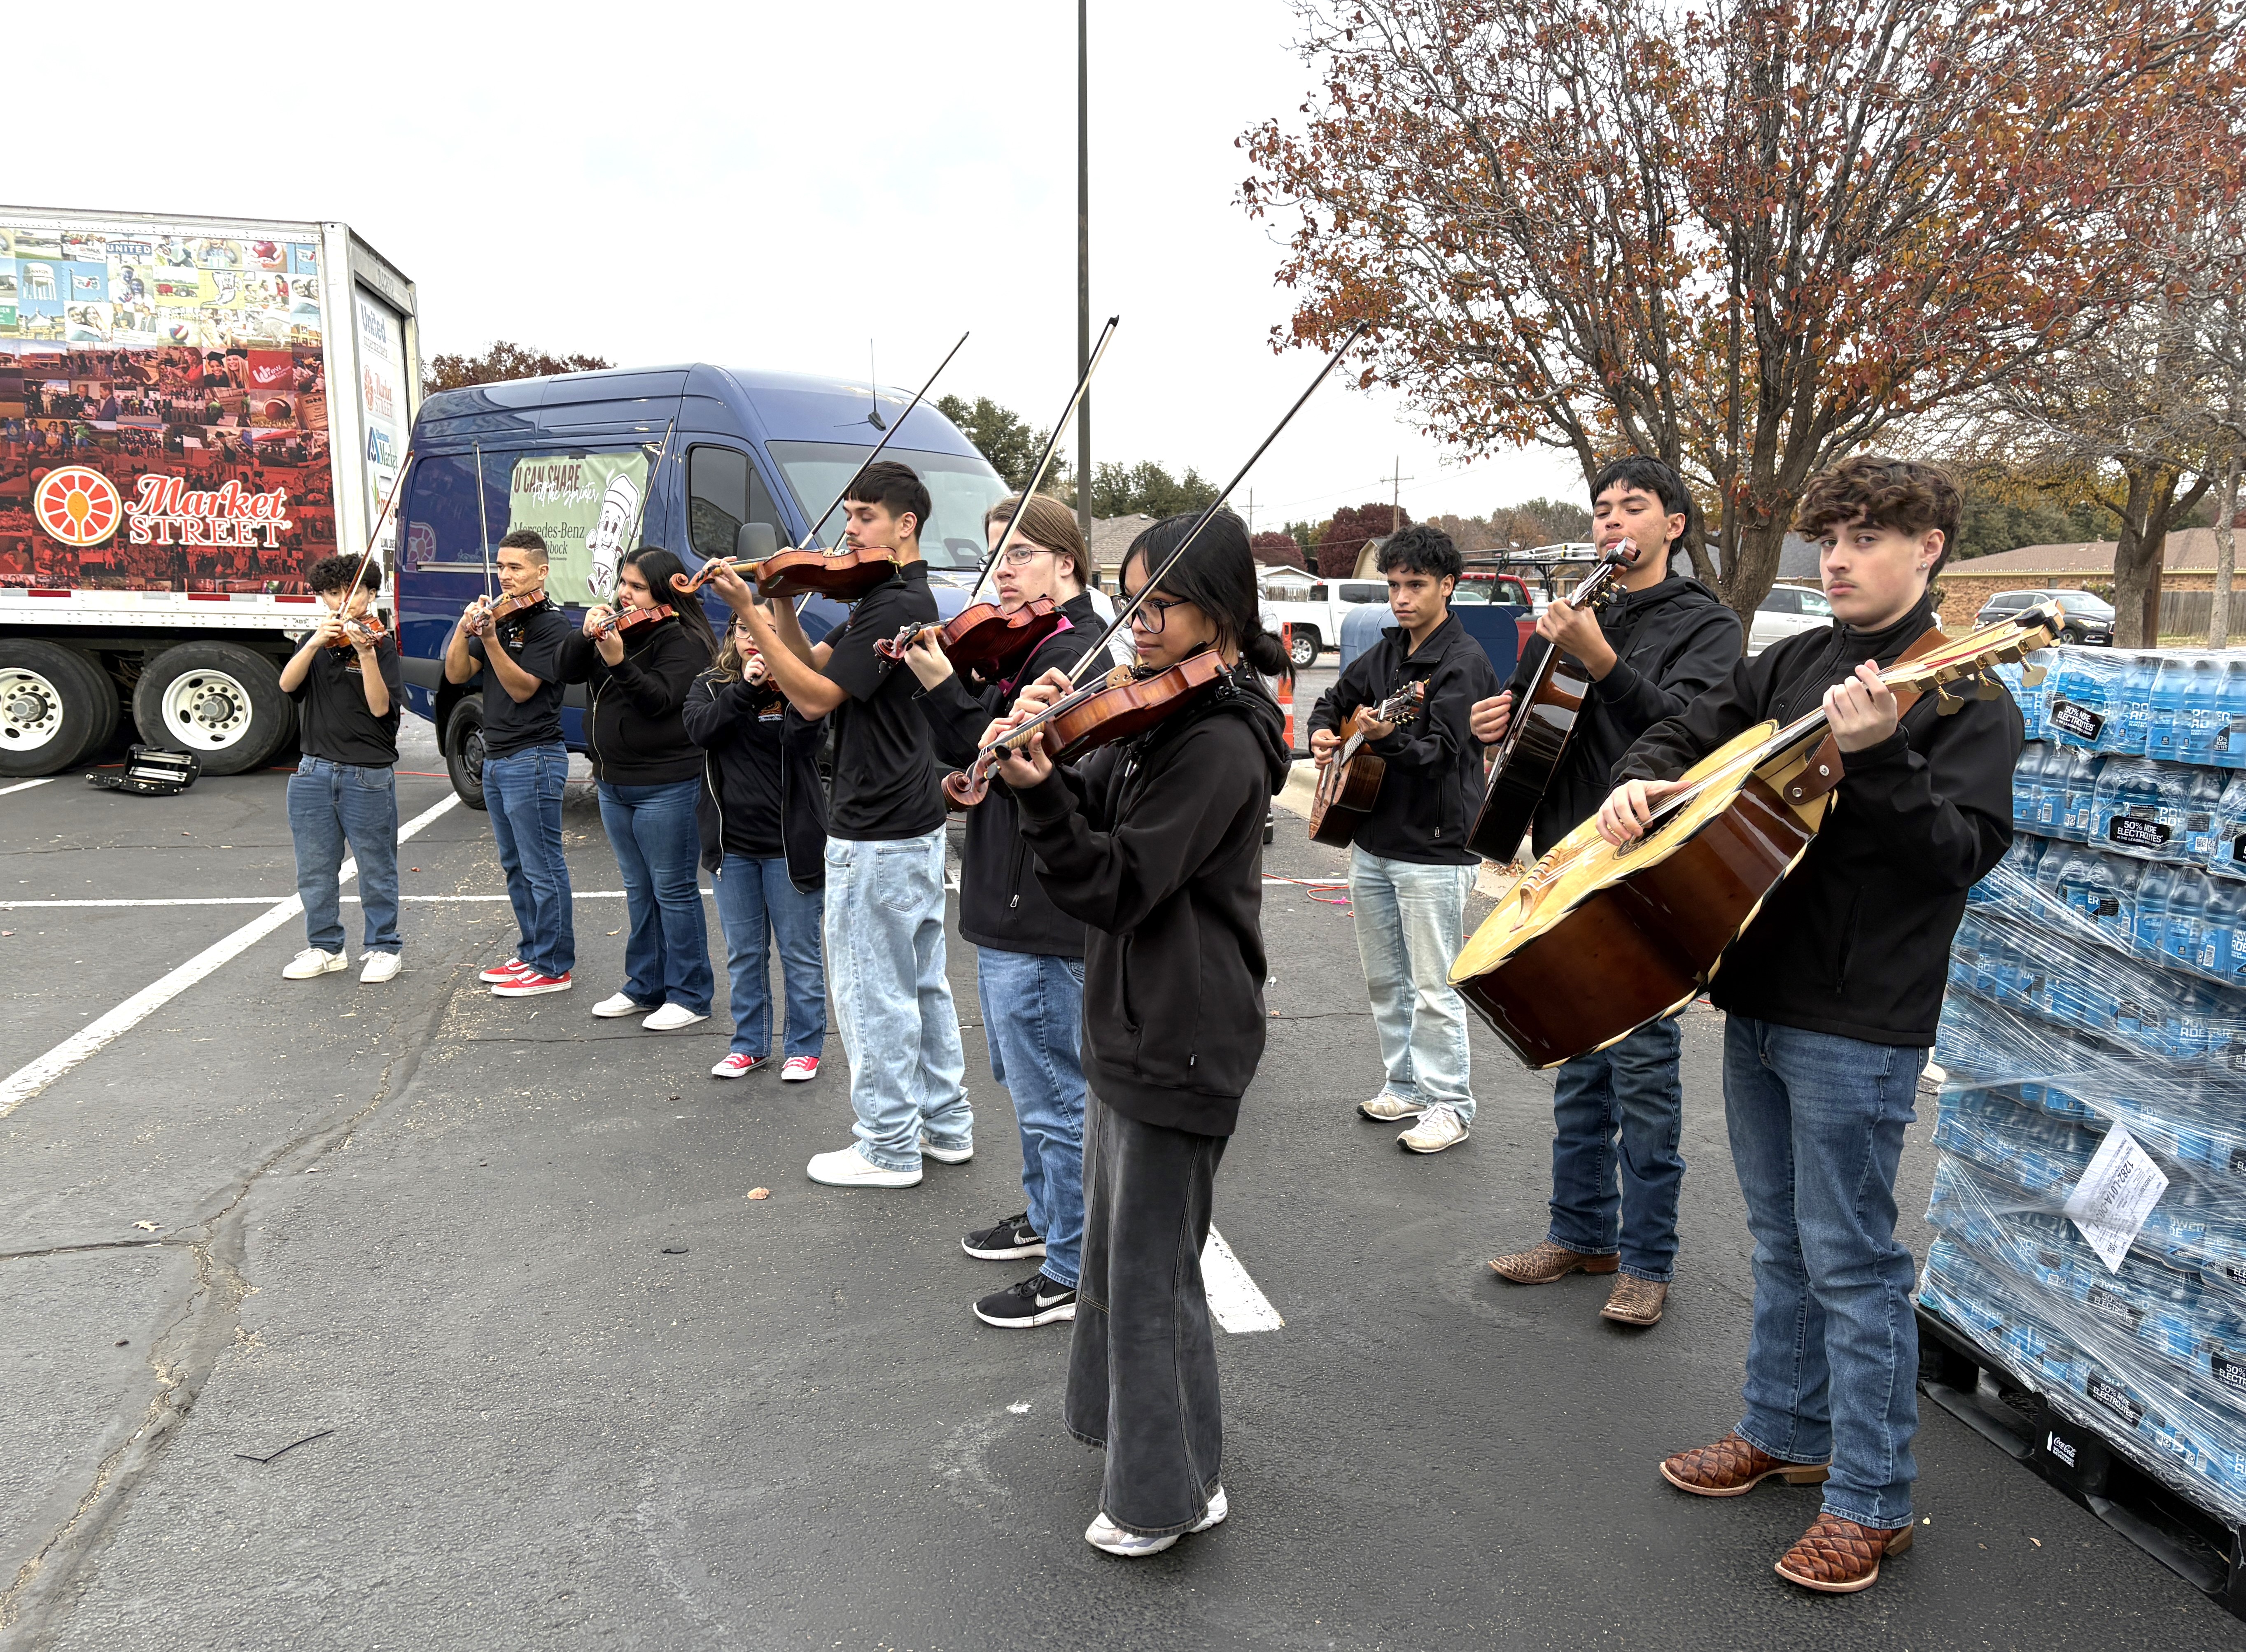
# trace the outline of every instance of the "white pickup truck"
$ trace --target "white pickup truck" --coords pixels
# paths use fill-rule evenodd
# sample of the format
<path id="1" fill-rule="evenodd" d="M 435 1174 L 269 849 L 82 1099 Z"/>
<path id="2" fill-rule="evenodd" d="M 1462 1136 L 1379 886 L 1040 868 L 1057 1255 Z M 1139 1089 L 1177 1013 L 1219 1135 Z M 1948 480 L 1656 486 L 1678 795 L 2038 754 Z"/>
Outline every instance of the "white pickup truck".
<path id="1" fill-rule="evenodd" d="M 1266 575 L 1261 584 L 1267 624 L 1285 623 L 1291 627 L 1291 658 L 1298 670 L 1314 665 L 1320 650 L 1339 645 L 1342 621 L 1351 608 L 1369 604 L 1386 605 L 1388 591 L 1385 579 L 1313 580 L 1306 576 Z"/>

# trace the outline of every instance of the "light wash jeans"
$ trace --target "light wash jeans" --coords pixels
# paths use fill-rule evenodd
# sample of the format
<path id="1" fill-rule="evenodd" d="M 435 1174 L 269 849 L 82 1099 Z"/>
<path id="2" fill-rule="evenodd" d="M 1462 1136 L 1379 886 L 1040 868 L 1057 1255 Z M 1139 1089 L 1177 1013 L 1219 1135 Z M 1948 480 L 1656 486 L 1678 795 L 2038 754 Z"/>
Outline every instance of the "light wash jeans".
<path id="1" fill-rule="evenodd" d="M 394 772 L 391 768 L 342 765 L 307 755 L 287 784 L 286 801 L 295 847 L 299 894 L 303 906 L 308 945 L 331 954 L 345 950 L 345 930 L 341 920 L 338 879 L 347 839 L 356 861 L 364 910 L 364 950 L 398 953 L 403 948 L 398 927 L 398 816 Z"/>
<path id="2" fill-rule="evenodd" d="M 1678 1065 L 1682 1038 L 1676 1019 L 1655 1020 L 1604 1049 L 1564 1061 L 1555 1075 L 1550 1240 L 1572 1251 L 1601 1255 L 1620 1254 L 1622 1271 L 1641 1280 L 1665 1283 L 1673 1279 L 1678 1204 L 1684 1165 L 1680 1150 L 1683 1100 Z"/>
<path id="3" fill-rule="evenodd" d="M 772 996 L 769 986 L 770 954 L 775 939 L 781 959 L 786 1006 L 784 1057 L 820 1056 L 827 1031 L 827 990 L 820 952 L 823 891 L 801 892 L 793 885 L 784 857 L 760 859 L 727 853 L 712 880 L 727 948 L 733 1033 L 731 1052 L 761 1058 L 772 1052 Z"/>
<path id="4" fill-rule="evenodd" d="M 994 1080 L 1008 1087 L 1017 1116 L 1023 1159 L 1023 1183 L 1031 1224 L 1047 1246 L 1041 1270 L 1049 1279 L 1072 1288 L 1078 1285 L 1085 1218 L 1082 1176 L 1086 1084 L 1079 1057 L 1085 963 L 1079 958 L 1030 954 L 985 947 L 977 949 L 977 986 Z"/>
<path id="5" fill-rule="evenodd" d="M 1449 968 L 1464 944 L 1464 914 L 1477 869 L 1474 866 L 1427 865 L 1377 856 L 1352 845 L 1348 882 L 1357 937 L 1385 1072 L 1384 1092 L 1419 1105 L 1448 1104 L 1467 1124 L 1474 1118 L 1466 1005 L 1448 979 Z"/>
<path id="6" fill-rule="evenodd" d="M 964 1059 L 956 1010 L 946 973 L 944 831 L 940 827 L 921 837 L 876 842 L 829 838 L 827 845 L 824 931 L 828 982 L 851 1074 L 851 1097 L 861 1155 L 881 1169 L 911 1170 L 920 1167 L 922 1132 L 945 1150 L 971 1149 L 973 1118 L 963 1084 Z"/>
<path id="7" fill-rule="evenodd" d="M 555 978 L 568 974 L 575 963 L 574 908 L 569 874 L 563 852 L 561 816 L 569 765 L 565 747 L 558 742 L 486 760 L 482 772 L 487 806 L 520 935 L 517 955 L 538 972 Z"/>
<path id="8" fill-rule="evenodd" d="M 598 800 L 602 823 L 617 860 L 627 901 L 626 992 L 636 1003 L 651 1005 L 673 1004 L 705 1016 L 711 1009 L 714 989 L 705 920 L 698 883 L 700 846 L 696 809 L 704 782 L 698 777 L 674 783 L 646 785 L 599 784 Z"/>
<path id="9" fill-rule="evenodd" d="M 1918 1363 L 1912 1254 L 1895 1239 L 1895 1179 L 1927 1050 L 1879 1044 L 1730 1015 L 1725 1032 L 1725 1089 L 1729 1137 L 1753 1239 L 1754 1306 L 1739 1434 L 1776 1458 L 1801 1462 L 1833 1461 L 1822 1502 L 1825 1511 L 1872 1527 L 1892 1528 L 1911 1522 Z"/>

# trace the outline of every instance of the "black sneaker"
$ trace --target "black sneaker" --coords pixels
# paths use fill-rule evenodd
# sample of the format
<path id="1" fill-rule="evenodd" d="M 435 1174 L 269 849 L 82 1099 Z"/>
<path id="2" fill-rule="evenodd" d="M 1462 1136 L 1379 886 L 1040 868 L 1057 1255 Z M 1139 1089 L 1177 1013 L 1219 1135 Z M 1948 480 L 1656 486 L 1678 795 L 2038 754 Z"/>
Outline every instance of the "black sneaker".
<path id="1" fill-rule="evenodd" d="M 1073 1321 L 1078 1291 L 1049 1280 L 1041 1271 L 1013 1287 L 985 1296 L 974 1304 L 974 1313 L 985 1323 L 1003 1328 L 1030 1328 L 1058 1321 Z"/>
<path id="2" fill-rule="evenodd" d="M 1046 1245 L 1032 1228 L 1025 1212 L 964 1236 L 962 1246 L 967 1254 L 979 1259 L 998 1261 L 1045 1256 Z"/>

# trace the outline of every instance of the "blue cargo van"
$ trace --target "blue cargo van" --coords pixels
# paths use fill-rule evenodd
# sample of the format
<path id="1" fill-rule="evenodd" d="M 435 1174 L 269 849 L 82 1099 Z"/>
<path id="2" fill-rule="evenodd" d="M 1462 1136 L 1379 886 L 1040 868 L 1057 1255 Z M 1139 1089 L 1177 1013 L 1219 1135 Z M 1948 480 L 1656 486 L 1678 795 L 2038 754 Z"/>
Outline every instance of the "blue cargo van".
<path id="1" fill-rule="evenodd" d="M 463 607 L 497 588 L 492 554 L 500 540 L 519 521 L 537 527 L 556 555 L 548 596 L 580 610 L 595 598 L 585 582 L 589 541 L 628 534 L 630 515 L 645 496 L 637 543 L 670 547 L 691 570 L 710 557 L 732 556 L 743 524 L 767 525 L 779 545 L 841 545 L 840 510 L 813 540 L 810 518 L 833 499 L 909 405 L 909 394 L 843 380 L 697 365 L 567 374 L 435 393 L 423 401 L 413 427 L 414 463 L 398 506 L 394 597 L 408 707 L 436 725 L 454 787 L 471 806 L 482 807 L 480 682 L 457 688 L 443 680 L 443 647 Z M 921 540 L 939 608 L 947 618 L 964 606 L 985 555 L 984 512 L 1007 493 L 1002 479 L 956 425 L 924 403 L 895 431 L 881 457 L 909 464 L 929 486 L 933 506 Z M 815 641 L 847 615 L 841 605 L 815 597 L 801 611 L 802 624 Z M 565 741 L 582 751 L 582 688 L 574 688 L 563 714 Z M 722 630 L 730 615 L 705 592 L 713 623 Z"/>

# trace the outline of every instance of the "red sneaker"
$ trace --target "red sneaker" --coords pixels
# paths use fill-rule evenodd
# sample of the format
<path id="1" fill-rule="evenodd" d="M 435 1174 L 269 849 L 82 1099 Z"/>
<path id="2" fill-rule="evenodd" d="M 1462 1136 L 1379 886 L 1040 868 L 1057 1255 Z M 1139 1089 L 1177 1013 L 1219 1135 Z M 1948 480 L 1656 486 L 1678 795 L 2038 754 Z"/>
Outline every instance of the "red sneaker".
<path id="1" fill-rule="evenodd" d="M 795 1056 L 786 1058 L 783 1065 L 781 1082 L 805 1082 L 815 1078 L 819 1070 L 819 1058 L 815 1057 Z"/>
<path id="2" fill-rule="evenodd" d="M 493 996 L 507 997 L 521 997 L 568 990 L 575 984 L 568 972 L 558 977 L 544 976 L 527 968 L 521 974 L 492 986 Z"/>
<path id="3" fill-rule="evenodd" d="M 499 966 L 480 971 L 479 981 L 487 984 L 495 984 L 511 981 L 524 973 L 528 968 L 520 957 L 514 957 Z"/>
<path id="4" fill-rule="evenodd" d="M 733 1051 L 711 1068 L 711 1077 L 727 1079 L 741 1078 L 753 1071 L 761 1070 L 769 1064 L 769 1056 L 752 1056 Z"/>

